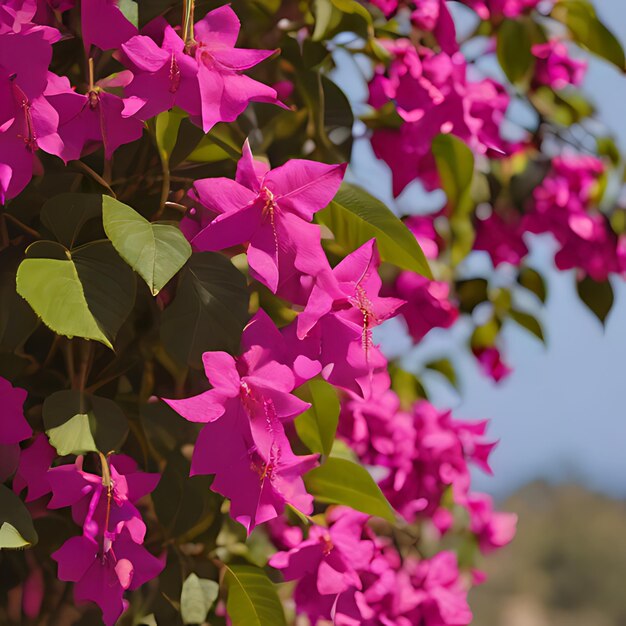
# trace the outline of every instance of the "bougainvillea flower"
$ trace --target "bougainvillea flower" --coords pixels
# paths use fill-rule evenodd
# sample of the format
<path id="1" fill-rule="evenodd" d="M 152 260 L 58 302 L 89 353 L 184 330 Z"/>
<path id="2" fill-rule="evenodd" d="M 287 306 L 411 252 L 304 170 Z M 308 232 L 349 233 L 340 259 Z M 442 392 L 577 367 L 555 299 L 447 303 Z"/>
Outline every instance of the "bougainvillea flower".
<path id="1" fill-rule="evenodd" d="M 402 271 L 395 282 L 393 293 L 404 300 L 406 304 L 399 309 L 399 313 L 404 317 L 409 333 L 415 342 L 419 342 L 432 328 L 447 328 L 453 325 L 458 317 L 458 311 L 449 299 L 450 287 L 446 282 L 434 281 L 414 273 Z"/>
<path id="2" fill-rule="evenodd" d="M 133 541 L 128 531 L 124 530 L 113 543 L 105 548 L 97 541 L 87 536 L 79 536 L 68 539 L 51 557 L 58 563 L 58 579 L 66 581 L 74 582 L 74 598 L 79 603 L 92 601 L 98 604 L 102 610 L 104 623 L 108 626 L 113 626 L 129 604 L 123 597 L 125 590 L 133 590 L 159 575 L 164 566 L 164 562 Z"/>
<path id="3" fill-rule="evenodd" d="M 115 77 L 97 82 L 87 94 L 79 94 L 72 90 L 67 78 L 52 75 L 46 91 L 46 98 L 58 113 L 58 132 L 63 142 L 63 148 L 58 154 L 65 162 L 79 159 L 86 149 L 104 146 L 105 158 L 110 159 L 119 146 L 140 139 L 145 125 L 138 116 L 145 117 L 140 112 L 146 102 L 138 98 L 132 97 L 123 99 L 104 90 L 104 88 L 123 86 L 133 78 L 129 72 L 120 72 Z"/>
<path id="4" fill-rule="evenodd" d="M 120 46 L 138 33 L 137 27 L 130 22 L 119 8 L 119 0 L 81 0 L 81 20 L 83 44 L 88 55 L 92 44 L 103 50 L 119 48 Z"/>
<path id="5" fill-rule="evenodd" d="M 362 328 L 362 343 L 365 350 L 372 344 L 371 329 L 393 316 L 398 308 L 406 302 L 395 298 L 379 297 L 382 281 L 378 273 L 380 258 L 376 244 L 376 240 L 372 239 L 350 254 L 333 269 L 332 273 L 337 282 L 337 286 L 333 293 L 324 287 L 316 284 L 313 288 L 305 309 L 297 318 L 299 336 L 303 339 L 322 317 L 331 313 Z"/>
<path id="6" fill-rule="evenodd" d="M 465 4 L 475 10 L 481 19 L 486 20 L 500 17 L 515 18 L 525 12 L 535 8 L 542 0 L 460 0 Z"/>
<path id="7" fill-rule="evenodd" d="M 334 197 L 342 181 L 346 165 L 329 165 L 312 161 L 294 159 L 271 171 L 261 162 L 255 161 L 246 141 L 238 167 L 236 181 L 225 178 L 212 178 L 195 181 L 194 188 L 197 198 L 205 207 L 220 215 L 194 237 L 192 244 L 198 250 L 222 250 L 248 241 L 247 254 L 251 275 L 279 294 L 302 274 L 319 278 L 330 274 L 330 268 L 321 247 L 319 227 L 310 223 L 315 212 L 325 207 Z"/>
<path id="8" fill-rule="evenodd" d="M 500 128 L 510 101 L 508 93 L 502 85 L 488 78 L 477 82 L 467 78 L 467 62 L 461 53 L 436 53 L 427 48 L 416 48 L 409 39 L 400 39 L 385 45 L 392 58 L 388 66 L 378 68 L 369 86 L 369 104 L 378 109 L 393 101 L 403 124 L 398 129 L 386 128 L 375 129 L 372 136 L 372 146 L 377 157 L 387 163 L 392 171 L 393 193 L 397 197 L 409 183 L 418 177 L 428 190 L 439 187 L 439 178 L 432 150 L 433 139 L 441 133 L 454 135 L 465 141 L 476 154 L 495 156 L 507 153 L 511 149 L 500 135 Z"/>
<path id="9" fill-rule="evenodd" d="M 416 215 L 408 217 L 404 222 L 407 227 L 412 232 L 419 244 L 427 259 L 435 259 L 439 256 L 440 250 L 445 246 L 442 238 L 437 232 L 434 224 L 436 219 L 442 215 L 440 211 L 439 213 L 424 215 Z"/>
<path id="10" fill-rule="evenodd" d="M 252 345 L 244 354 L 236 359 L 223 352 L 204 353 L 203 359 L 206 375 L 214 388 L 198 396 L 181 400 L 165 400 L 174 410 L 190 421 L 206 423 L 197 440 L 192 460 L 191 474 L 215 474 L 212 489 L 231 500 L 231 516 L 251 531 L 255 526 L 278 516 L 287 502 L 307 514 L 312 512 L 312 498 L 305 490 L 302 475 L 317 464 L 317 455 L 294 456 L 282 424 L 305 411 L 310 405 L 291 394 L 296 380 L 290 367 L 275 361 L 271 350 L 258 345 Z M 250 344 L 250 334 L 259 330 L 253 326 L 244 332 L 244 344 Z"/>
<path id="11" fill-rule="evenodd" d="M 563 89 L 569 85 L 577 86 L 581 84 L 586 73 L 587 65 L 585 61 L 572 58 L 565 43 L 559 40 L 555 39 L 543 44 L 536 44 L 532 46 L 532 54 L 537 58 L 534 78 L 540 84 L 546 85 L 558 90 Z"/>
<path id="12" fill-rule="evenodd" d="M 24 415 L 23 405 L 27 397 L 27 393 L 24 389 L 13 387 L 9 381 L 0 376 L 0 444 L 5 445 L 14 444 L 29 438 L 32 434 L 32 430 Z"/>
<path id="13" fill-rule="evenodd" d="M 473 352 L 483 373 L 497 383 L 510 375 L 513 370 L 502 360 L 501 354 L 497 347 L 492 346 L 474 348 Z"/>
<path id="14" fill-rule="evenodd" d="M 476 236 L 473 248 L 477 250 L 482 250 L 488 253 L 495 268 L 502 263 L 509 263 L 517 267 L 528 253 L 528 249 L 522 237 L 523 231 L 520 218 L 516 213 L 506 219 L 493 211 L 490 216 L 485 219 L 478 219 L 476 225 Z"/>
<path id="15" fill-rule="evenodd" d="M 251 101 L 279 104 L 275 89 L 247 77 L 242 71 L 249 69 L 271 56 L 276 51 L 243 49 L 235 48 L 241 24 L 231 6 L 225 5 L 210 12 L 194 26 L 194 42 L 186 43 L 169 25 L 164 28 L 162 47 L 146 36 L 136 36 L 121 46 L 136 77 L 126 93 L 138 96 L 149 103 L 148 112 L 152 115 L 176 105 L 189 113 L 192 120 L 208 132 L 217 122 L 233 122 Z"/>
<path id="16" fill-rule="evenodd" d="M 312 526 L 309 531 L 308 538 L 287 552 L 278 552 L 269 561 L 271 566 L 282 571 L 285 581 L 298 580 L 295 597 L 299 611 L 307 614 L 312 623 L 316 623 L 318 619 L 330 619 L 332 608 L 336 601 L 338 595 L 350 589 L 362 589 L 362 584 L 357 571 L 367 567 L 374 553 L 374 543 L 368 539 L 362 539 L 364 525 L 369 517 L 343 506 L 333 510 L 329 519 L 331 523 L 329 528 Z"/>
<path id="17" fill-rule="evenodd" d="M 134 503 L 142 497 L 154 490 L 160 478 L 160 474 L 152 474 L 138 471 L 136 461 L 125 455 L 113 455 L 108 459 L 111 484 L 110 492 L 105 483 L 103 476 L 83 471 L 83 457 L 79 456 L 74 464 L 57 466 L 49 470 L 48 477 L 52 494 L 48 507 L 53 509 L 71 506 L 74 521 L 83 527 L 85 536 L 95 538 L 104 536 L 110 540 L 126 528 L 135 542 L 142 543 L 147 529 L 140 513 Z"/>
<path id="18" fill-rule="evenodd" d="M 17 471 L 13 480 L 13 489 L 18 493 L 27 488 L 26 502 L 31 502 L 50 493 L 51 489 L 48 477 L 48 471 L 57 454 L 55 449 L 50 445 L 45 434 L 39 432 L 30 445 L 21 452 Z"/>
<path id="19" fill-rule="evenodd" d="M 470 494 L 467 507 L 470 515 L 470 529 L 477 537 L 480 549 L 484 554 L 489 553 L 506 545 L 512 541 L 515 535 L 518 516 L 512 513 L 494 511 L 492 498 L 486 494 Z"/>

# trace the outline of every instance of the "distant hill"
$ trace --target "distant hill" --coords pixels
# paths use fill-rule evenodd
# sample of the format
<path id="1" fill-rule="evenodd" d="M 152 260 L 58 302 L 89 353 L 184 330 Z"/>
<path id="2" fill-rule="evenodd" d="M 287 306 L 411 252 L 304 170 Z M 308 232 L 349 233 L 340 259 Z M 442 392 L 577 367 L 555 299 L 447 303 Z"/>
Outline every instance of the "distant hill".
<path id="1" fill-rule="evenodd" d="M 612 500 L 576 485 L 552 486 L 538 481 L 523 488 L 505 502 L 500 508 L 519 513 L 518 537 L 509 547 L 486 559 L 485 566 L 489 579 L 485 585 L 472 592 L 471 599 L 475 614 L 474 626 L 626 626 L 626 502 Z"/>

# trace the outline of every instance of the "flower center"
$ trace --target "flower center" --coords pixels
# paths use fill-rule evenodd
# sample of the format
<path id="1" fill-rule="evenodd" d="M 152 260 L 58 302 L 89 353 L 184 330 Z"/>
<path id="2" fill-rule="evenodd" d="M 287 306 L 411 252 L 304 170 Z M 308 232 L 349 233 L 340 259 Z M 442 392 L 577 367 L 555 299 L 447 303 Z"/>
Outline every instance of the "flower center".
<path id="1" fill-rule="evenodd" d="M 174 54 L 172 53 L 170 62 L 169 77 L 169 93 L 176 93 L 180 87 L 181 75 L 180 69 Z"/>

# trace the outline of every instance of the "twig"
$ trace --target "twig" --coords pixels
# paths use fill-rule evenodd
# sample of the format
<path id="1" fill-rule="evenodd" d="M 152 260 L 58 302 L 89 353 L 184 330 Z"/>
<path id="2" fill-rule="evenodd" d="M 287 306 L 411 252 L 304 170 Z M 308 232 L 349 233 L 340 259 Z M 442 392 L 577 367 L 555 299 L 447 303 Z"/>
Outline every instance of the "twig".
<path id="1" fill-rule="evenodd" d="M 41 239 L 42 237 L 40 233 L 36 230 L 30 227 L 25 224 L 20 220 L 11 214 L 9 213 L 3 213 L 4 217 L 10 221 L 15 225 L 28 234 L 37 239 Z"/>

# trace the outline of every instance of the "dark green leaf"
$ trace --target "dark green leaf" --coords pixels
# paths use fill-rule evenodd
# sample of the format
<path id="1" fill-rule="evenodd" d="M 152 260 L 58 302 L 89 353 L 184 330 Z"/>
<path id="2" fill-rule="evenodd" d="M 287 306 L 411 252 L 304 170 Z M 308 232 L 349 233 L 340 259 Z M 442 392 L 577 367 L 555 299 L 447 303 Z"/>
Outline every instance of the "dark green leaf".
<path id="1" fill-rule="evenodd" d="M 526 267 L 521 269 L 518 278 L 519 284 L 529 291 L 533 292 L 542 303 L 545 303 L 547 296 L 547 291 L 544 279 L 537 271 L 531 268 Z"/>
<path id="2" fill-rule="evenodd" d="M 205 530 L 212 524 L 219 512 L 220 497 L 209 490 L 212 480 L 209 476 L 190 476 L 190 463 L 176 451 L 169 456 L 160 481 L 152 495 L 154 505 L 159 521 L 168 537 L 193 539 Z"/>
<path id="3" fill-rule="evenodd" d="M 322 465 L 308 472 L 304 477 L 307 490 L 320 502 L 340 504 L 348 506 L 356 510 L 372 515 L 381 517 L 393 523 L 395 516 L 393 510 L 378 486 L 366 469 L 360 465 L 341 458 L 329 457 Z"/>
<path id="4" fill-rule="evenodd" d="M 471 314 L 475 307 L 483 302 L 488 301 L 488 281 L 482 278 L 459 281 L 456 286 L 456 292 L 461 312 Z"/>
<path id="5" fill-rule="evenodd" d="M 227 611 L 233 626 L 285 626 L 286 622 L 282 605 L 279 599 L 274 586 L 263 570 L 256 567 L 244 565 L 225 566 L 224 582 L 228 590 Z"/>
<path id="6" fill-rule="evenodd" d="M 98 194 L 76 193 L 63 193 L 48 200 L 41 209 L 41 222 L 54 236 L 58 242 L 71 250 L 77 243 L 82 229 L 90 220 L 100 217 L 102 209 L 102 195 Z"/>
<path id="7" fill-rule="evenodd" d="M 15 284 L 16 278 L 12 272 L 3 272 L 0 276 L 0 319 L 0 345 L 4 350 L 13 351 L 22 346 L 26 340 L 30 336 L 37 326 L 38 320 L 32 309 L 28 305 L 17 293 Z"/>
<path id="8" fill-rule="evenodd" d="M 497 37 L 497 55 L 500 65 L 511 82 L 515 83 L 522 80 L 530 73 L 534 60 L 531 50 L 532 42 L 530 28 L 530 20 L 519 19 L 513 20 L 505 19 L 498 28 Z"/>
<path id="9" fill-rule="evenodd" d="M 63 390 L 46 397 L 43 407 L 43 419 L 45 428 L 51 443 L 60 455 L 77 454 L 99 451 L 106 454 L 112 451 L 119 451 L 128 433 L 128 424 L 126 416 L 113 400 L 88 394 L 75 390 Z"/>
<path id="10" fill-rule="evenodd" d="M 29 547 L 37 543 L 38 537 L 33 525 L 31 516 L 26 507 L 18 496 L 11 491 L 8 487 L 0 484 L 0 549 L 16 549 Z"/>
<path id="11" fill-rule="evenodd" d="M 111 348 L 113 339 L 132 309 L 135 296 L 135 281 L 131 270 L 122 261 L 109 242 L 95 242 L 76 249 L 71 252 L 58 243 L 42 241 L 32 244 L 27 250 L 27 257 L 19 266 L 17 276 L 17 291 L 31 306 L 44 323 L 56 333 L 70 337 L 81 337 L 98 341 Z"/>
<path id="12" fill-rule="evenodd" d="M 597 282 L 589 277 L 585 277 L 584 279 L 577 283 L 577 289 L 579 296 L 582 301 L 600 321 L 604 324 L 608 315 L 610 312 L 614 302 L 614 296 L 613 289 L 609 281 Z"/>
<path id="13" fill-rule="evenodd" d="M 157 294 L 182 267 L 191 255 L 191 247 L 183 234 L 178 227 L 169 224 L 151 223 L 130 207 L 112 198 L 103 197 L 103 221 L 106 234 L 119 254 L 145 281 L 153 295 Z"/>
<path id="14" fill-rule="evenodd" d="M 311 407 L 307 411 L 296 418 L 295 425 L 298 435 L 305 445 L 313 452 L 329 455 L 332 448 L 339 419 L 340 405 L 336 390 L 333 386 L 321 379 L 310 380 L 303 389 L 303 393 L 299 394 L 301 398 L 311 403 Z"/>
<path id="15" fill-rule="evenodd" d="M 174 301 L 164 310 L 161 329 L 161 337 L 168 351 L 181 363 L 199 367 L 203 352 L 213 350 L 226 350 L 235 353 L 238 349 L 242 330 L 248 318 L 248 294 L 245 278 L 232 264 L 227 258 L 217 253 L 206 252 L 192 255 L 182 275 Z"/>
<path id="16" fill-rule="evenodd" d="M 425 257 L 413 234 L 407 228 L 390 210 L 386 205 L 360 188 L 344 182 L 334 200 L 322 211 L 317 214 L 318 220 L 332 231 L 337 242 L 346 252 L 351 252 L 375 236 L 382 260 L 429 277 L 432 275 Z"/>
<path id="17" fill-rule="evenodd" d="M 510 310 L 510 316 L 513 320 L 537 337 L 540 341 L 545 342 L 545 339 L 542 327 L 538 320 L 533 315 L 513 309 Z"/>
<path id="18" fill-rule="evenodd" d="M 191 573 L 187 578 L 183 585 L 180 599 L 181 615 L 184 624 L 203 624 L 206 620 L 207 614 L 217 599 L 219 592 L 219 584 L 212 580 L 199 578 L 195 573 Z"/>
<path id="19" fill-rule="evenodd" d="M 615 36 L 598 18 L 592 3 L 587 0 L 560 0 L 553 9 L 552 16 L 566 25 L 572 34 L 575 41 L 595 54 L 615 65 L 622 73 L 626 68 L 626 60 L 623 48 L 619 41 Z"/>

